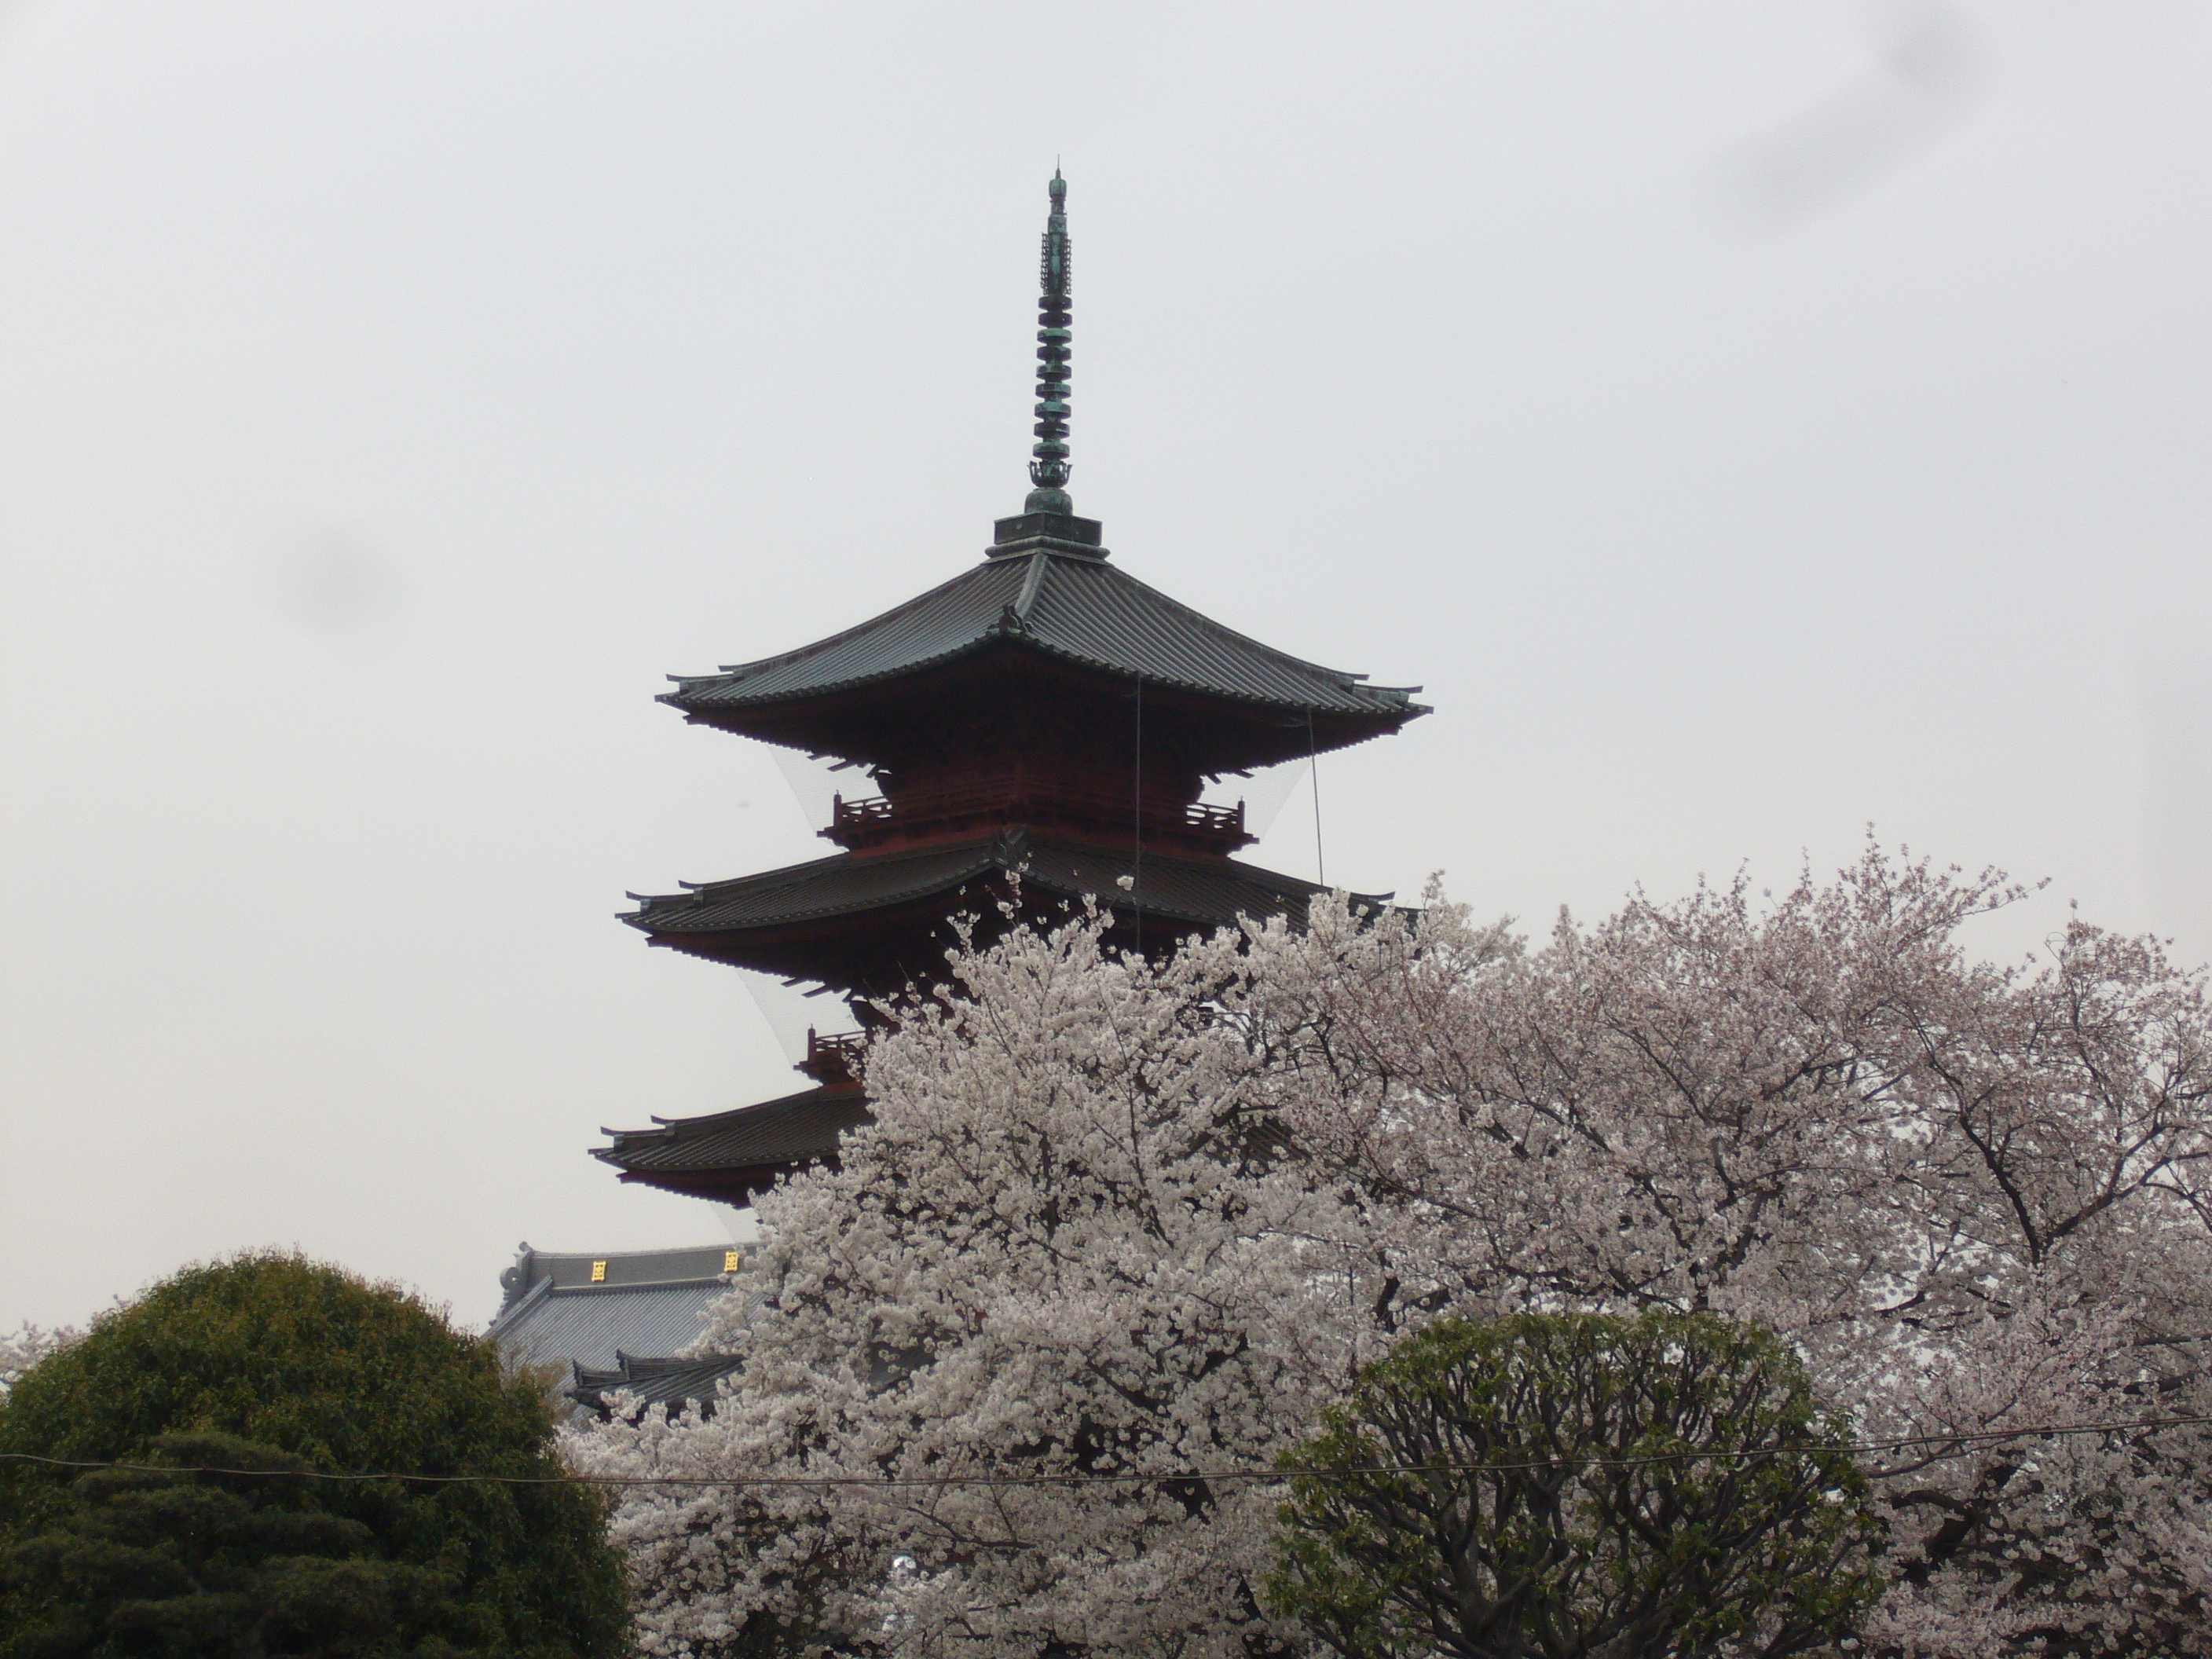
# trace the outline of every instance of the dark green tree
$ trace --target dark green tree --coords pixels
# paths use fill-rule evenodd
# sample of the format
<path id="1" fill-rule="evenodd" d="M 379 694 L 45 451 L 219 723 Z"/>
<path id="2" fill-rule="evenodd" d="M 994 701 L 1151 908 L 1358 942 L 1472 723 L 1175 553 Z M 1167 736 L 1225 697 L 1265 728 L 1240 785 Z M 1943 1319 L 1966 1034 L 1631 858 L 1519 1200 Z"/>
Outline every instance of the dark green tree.
<path id="1" fill-rule="evenodd" d="M 155 1463 L 240 1474 L 102 1470 L 79 1476 L 61 1510 L 0 1555 L 0 1574 L 27 1604 L 9 1645 L 27 1659 L 110 1653 L 172 1656 L 410 1654 L 425 1659 L 459 1651 L 439 1632 L 466 1623 L 453 1574 L 379 1557 L 370 1528 L 324 1508 L 319 1483 L 302 1479 L 304 1462 L 261 1443 L 210 1432 L 159 1436 L 149 1455 Z"/>
<path id="2" fill-rule="evenodd" d="M 1778 1656 L 1826 1646 L 1849 1635 L 1882 1587 L 1871 1553 L 1881 1535 L 1853 1459 L 1830 1448 L 1850 1440 L 1846 1424 L 1822 1419 L 1797 1356 L 1769 1333 L 1713 1317 L 1652 1312 L 1638 1318 L 1537 1315 L 1433 1325 L 1361 1372 L 1347 1398 L 1325 1413 L 1318 1433 L 1283 1457 L 1293 1477 L 1277 1532 L 1270 1602 L 1348 1659 L 1448 1655 L 1458 1659 L 1680 1659 L 1724 1652 Z"/>
<path id="3" fill-rule="evenodd" d="M 605 1536 L 605 1503 L 592 1490 L 563 1483 L 543 1395 L 531 1379 L 502 1376 L 495 1353 L 407 1294 L 290 1255 L 267 1253 L 186 1270 L 97 1322 L 88 1334 L 26 1372 L 0 1407 L 0 1451 L 72 1462 L 155 1465 L 155 1474 L 0 1462 L 0 1656 L 431 1656 L 465 1653 L 528 1659 L 599 1659 L 626 1650 L 629 1604 L 621 1559 Z M 496 1476 L 544 1483 L 313 1479 L 331 1474 Z M 201 1467 L 248 1471 L 217 1476 L 167 1472 Z"/>

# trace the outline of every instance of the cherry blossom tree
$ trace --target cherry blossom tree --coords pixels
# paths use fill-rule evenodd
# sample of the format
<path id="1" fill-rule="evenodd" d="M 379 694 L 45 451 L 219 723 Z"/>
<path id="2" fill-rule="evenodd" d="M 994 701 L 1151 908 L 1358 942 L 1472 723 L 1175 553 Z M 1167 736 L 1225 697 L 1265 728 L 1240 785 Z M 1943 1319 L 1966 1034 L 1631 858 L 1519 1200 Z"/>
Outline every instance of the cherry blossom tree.
<path id="1" fill-rule="evenodd" d="M 52 1352 L 76 1339 L 78 1334 L 72 1328 L 50 1330 L 26 1322 L 11 1332 L 0 1332 L 0 1401 L 4 1401 L 18 1378 Z"/>
<path id="2" fill-rule="evenodd" d="M 2212 1415 L 2212 1239 L 2205 1205 L 2212 1036 L 2203 975 L 2077 920 L 2027 963 L 1993 967 L 1966 949 L 1971 922 L 2023 896 L 2016 886 L 1870 850 L 1852 869 L 1771 897 L 1739 881 L 1526 941 L 1442 901 L 1379 918 L 1325 899 L 1304 928 L 1255 924 L 1150 966 L 1118 956 L 1105 916 L 956 954 L 950 991 L 908 1010 L 866 1061 L 877 1123 L 848 1137 L 839 1171 L 803 1174 L 763 1199 L 761 1266 L 708 1345 L 744 1344 L 748 1364 L 711 1419 L 614 1425 L 579 1450 L 600 1470 L 732 1483 L 637 1491 L 617 1523 L 641 1575 L 647 1648 L 667 1654 L 794 1650 L 842 1632 L 912 1652 L 1030 1654 L 1060 1641 L 1100 1652 L 1200 1656 L 1304 1651 L 1303 1635 L 1267 1618 L 1255 1591 L 1279 1488 L 1219 1473 L 1263 1470 L 1363 1365 L 1433 1320 L 1534 1311 L 1716 1313 L 1778 1332 L 1864 1440 L 1889 1587 L 1863 1632 L 1869 1650 L 1909 1659 L 2029 1653 L 2197 1654 L 2212 1649 L 2211 1444 L 2191 1417 Z"/>
<path id="3" fill-rule="evenodd" d="M 2205 1371 L 2212 1309 L 2205 1205 L 2212 1036 L 2203 974 L 2176 972 L 2155 945 L 2071 921 L 2042 960 L 2002 970 L 1967 954 L 1961 927 L 2022 895 L 1994 873 L 1973 877 L 1869 851 L 1855 868 L 1762 903 L 1743 881 L 1664 906 L 1640 897 L 1592 929 L 1562 923 L 1543 950 L 1525 953 L 1446 904 L 1363 928 L 1339 908 L 1318 911 L 1310 935 L 1262 934 L 1250 975 L 1296 1057 L 1277 1066 L 1277 1108 L 1312 1162 L 1358 1182 L 1378 1251 L 1377 1322 L 1388 1328 L 1442 1308 L 1715 1310 L 1773 1328 L 1801 1350 L 1825 1395 L 1871 1440 L 1911 1441 L 1872 1460 L 1887 1522 L 1892 1588 L 1867 1632 L 1876 1650 L 1923 1656 L 2042 1652 L 2198 1653 L 2212 1647 L 2204 1429 L 2157 1424 L 2212 1412 Z M 2099 1433 L 2008 1437 L 2027 1425 L 2109 1424 Z"/>
<path id="4" fill-rule="evenodd" d="M 711 1418 L 612 1425 L 579 1454 L 594 1468 L 738 1480 L 781 1476 L 854 1482 L 833 1487 L 696 1487 L 633 1499 L 616 1524 L 643 1572 L 642 1643 L 653 1652 L 720 1654 L 802 1647 L 827 1631 L 873 1633 L 915 1651 L 1006 1655 L 1072 1643 L 1102 1651 L 1200 1656 L 1283 1651 L 1292 1637 L 1262 1613 L 1256 1593 L 1278 1493 L 1271 1480 L 1210 1479 L 1212 1472 L 1261 1473 L 1348 1373 L 1350 1309 L 1335 1261 L 1354 1240 L 1350 1209 L 1289 1164 L 1252 1087 L 1267 1056 L 1218 1011 L 1218 995 L 1246 971 L 1234 939 L 1192 948 L 1156 970 L 1110 950 L 1108 917 L 1079 916 L 1049 937 L 1024 933 L 955 960 L 956 994 L 910 1008 L 866 1062 L 876 1124 L 848 1138 L 837 1171 L 805 1174 L 761 1199 L 757 1273 L 774 1310 L 741 1328 L 751 1286 L 730 1299 L 732 1325 L 705 1340 L 742 1342 L 748 1363 Z"/>

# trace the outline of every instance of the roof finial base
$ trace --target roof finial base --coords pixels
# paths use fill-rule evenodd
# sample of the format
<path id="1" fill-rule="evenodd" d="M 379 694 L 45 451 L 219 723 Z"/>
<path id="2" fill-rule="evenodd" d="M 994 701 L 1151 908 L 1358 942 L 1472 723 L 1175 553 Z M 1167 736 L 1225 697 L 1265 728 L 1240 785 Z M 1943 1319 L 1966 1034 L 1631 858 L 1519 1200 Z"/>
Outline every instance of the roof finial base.
<path id="1" fill-rule="evenodd" d="M 1021 515 L 995 520 L 994 543 L 986 551 L 989 558 L 1004 558 L 1040 550 L 1091 559 L 1105 559 L 1109 552 L 1102 544 L 1102 526 L 1098 520 L 1079 518 L 1054 506 L 1039 506 L 1040 499 L 1056 493 L 1046 489 L 1032 492 Z"/>

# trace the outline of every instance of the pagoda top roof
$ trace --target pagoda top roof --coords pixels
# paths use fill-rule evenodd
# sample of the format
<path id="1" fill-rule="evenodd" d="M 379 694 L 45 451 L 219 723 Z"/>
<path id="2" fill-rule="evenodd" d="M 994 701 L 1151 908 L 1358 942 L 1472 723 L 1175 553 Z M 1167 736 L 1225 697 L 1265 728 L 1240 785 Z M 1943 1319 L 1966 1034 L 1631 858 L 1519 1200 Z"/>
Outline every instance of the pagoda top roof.
<path id="1" fill-rule="evenodd" d="M 688 713 L 705 716 L 804 701 L 895 679 L 1002 644 L 1034 651 L 1120 678 L 1286 713 L 1359 717 L 1394 726 L 1427 710 L 1411 698 L 1421 688 L 1370 686 L 1363 677 L 1305 661 L 1226 628 L 1107 563 L 1102 552 L 1029 539 L 1029 546 L 994 550 L 984 562 L 903 605 L 815 644 L 702 677 L 674 676 L 679 688 L 659 700 Z"/>

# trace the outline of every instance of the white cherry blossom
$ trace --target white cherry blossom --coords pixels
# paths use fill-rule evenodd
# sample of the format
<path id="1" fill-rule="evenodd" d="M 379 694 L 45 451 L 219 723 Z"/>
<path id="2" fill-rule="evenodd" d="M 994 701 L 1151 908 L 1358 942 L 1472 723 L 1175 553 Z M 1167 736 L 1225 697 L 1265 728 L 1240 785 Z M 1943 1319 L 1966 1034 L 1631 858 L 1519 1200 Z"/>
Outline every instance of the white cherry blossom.
<path id="1" fill-rule="evenodd" d="M 1854 868 L 1767 900 L 1739 882 L 1525 942 L 1432 896 L 1419 915 L 1359 915 L 1342 896 L 1317 902 L 1307 927 L 1257 924 L 1148 969 L 1118 957 L 1104 916 L 956 953 L 946 993 L 908 1009 L 866 1060 L 877 1123 L 848 1137 L 839 1170 L 802 1174 L 762 1198 L 760 1265 L 707 1345 L 743 1346 L 748 1363 L 711 1418 L 618 1423 L 580 1438 L 578 1455 L 599 1471 L 721 1480 L 835 1476 L 846 1486 L 634 1489 L 616 1522 L 639 1568 L 647 1650 L 672 1655 L 779 1651 L 842 1632 L 915 1654 L 1031 1655 L 1054 1638 L 1102 1653 L 1188 1656 L 1303 1652 L 1299 1632 L 1269 1624 L 1251 1594 L 1278 1495 L 1266 1480 L 1201 1480 L 1193 1472 L 1264 1469 L 1357 1364 L 1430 1317 L 1521 1308 L 1714 1310 L 1784 1332 L 1868 1440 L 1902 1443 L 1867 1454 L 1892 1528 L 1892 1589 L 1866 1632 L 1867 1650 L 1928 1659 L 2035 1653 L 2200 1654 L 2212 1649 L 2211 1440 L 2171 1419 L 2211 1413 L 2212 1240 L 2205 1223 L 2212 1042 L 2203 975 L 2176 971 L 2154 945 L 2073 922 L 2042 960 L 2002 970 L 1969 955 L 1959 929 L 2018 889 L 1872 851 Z M 991 1486 L 982 1478 L 1125 1474 L 1128 1481 Z M 2058 1423 L 2117 1425 L 2094 1433 L 1990 1437 Z"/>

